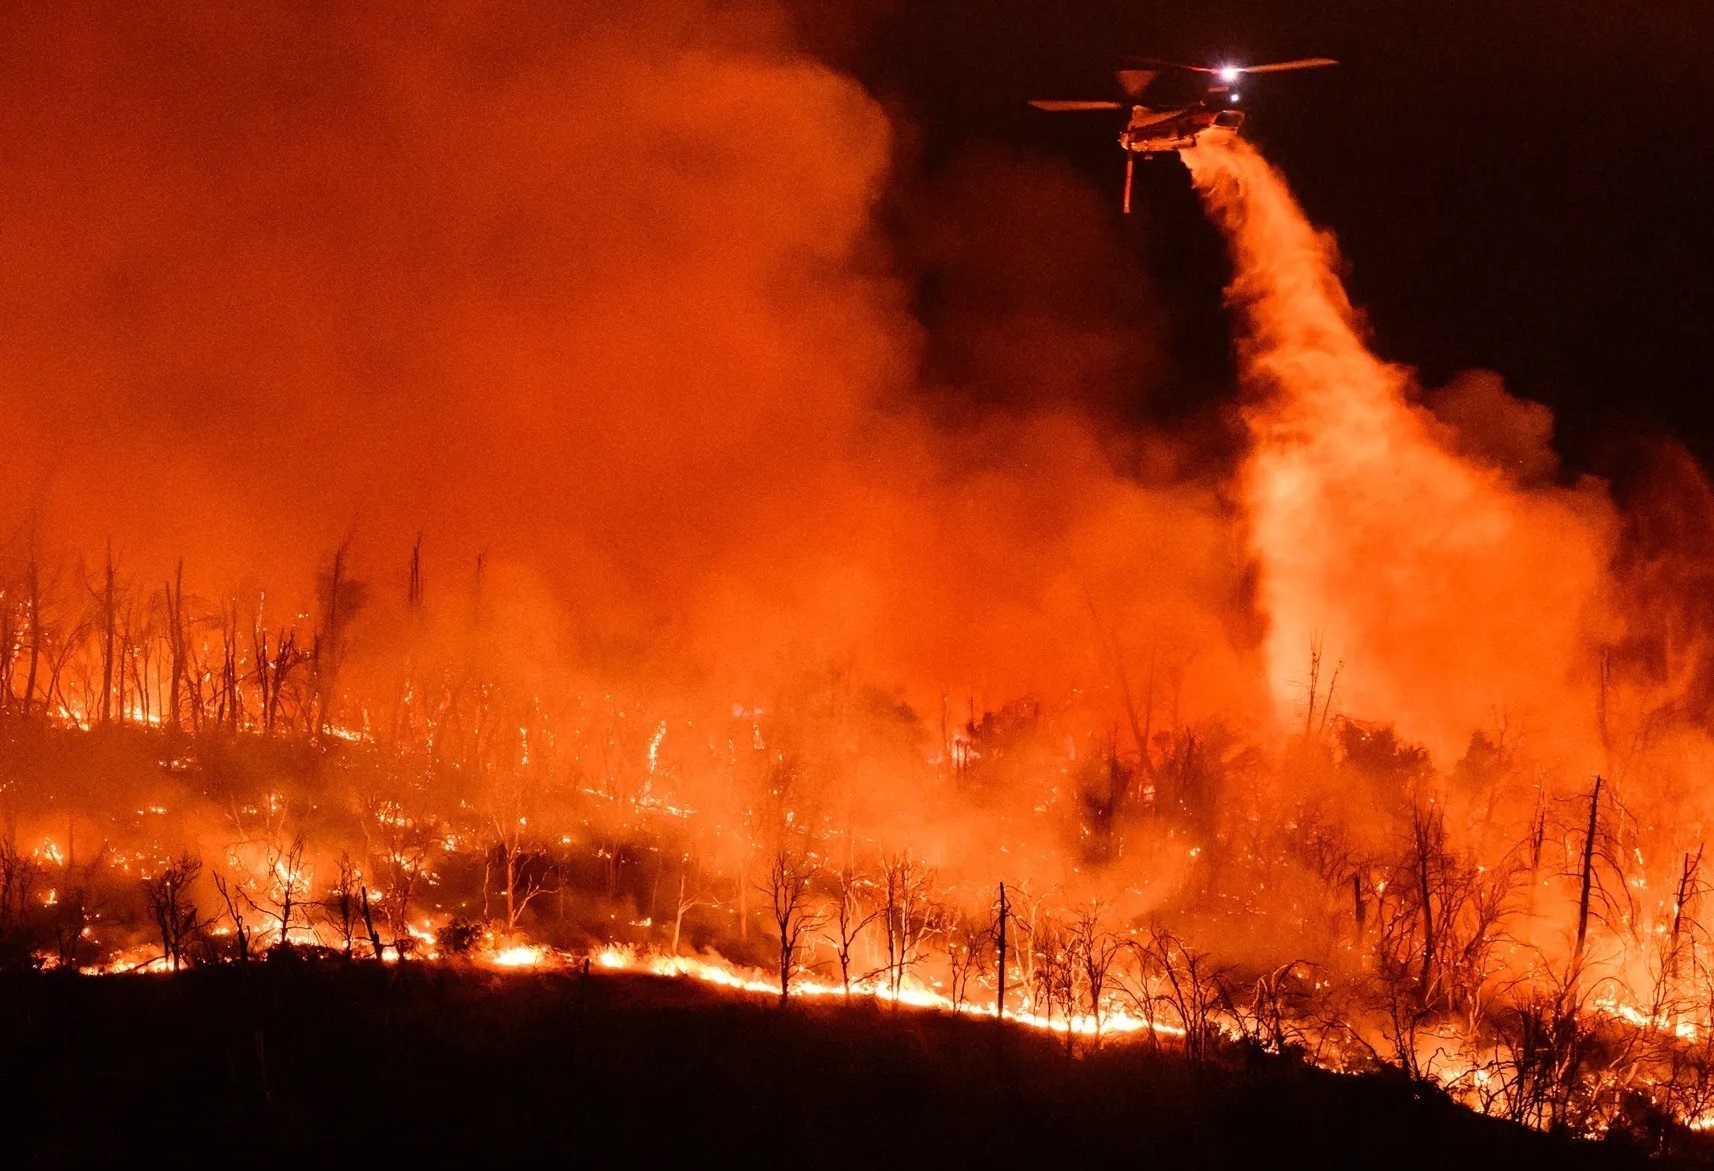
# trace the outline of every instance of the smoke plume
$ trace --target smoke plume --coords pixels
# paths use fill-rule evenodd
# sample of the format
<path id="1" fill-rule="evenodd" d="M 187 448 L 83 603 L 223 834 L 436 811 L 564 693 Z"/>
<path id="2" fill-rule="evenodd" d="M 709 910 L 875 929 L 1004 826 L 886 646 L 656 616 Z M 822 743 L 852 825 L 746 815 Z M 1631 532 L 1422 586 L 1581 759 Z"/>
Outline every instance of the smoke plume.
<path id="1" fill-rule="evenodd" d="M 147 13 L 117 4 L 22 16 L 3 35 L 5 311 L 0 323 L 0 399 L 9 463 L 4 519 L 14 560 L 33 543 L 89 557 L 111 538 L 125 575 L 156 583 L 181 555 L 194 588 L 212 599 L 267 589 L 278 612 L 309 612 L 314 573 L 345 540 L 377 607 L 403 593 L 407 551 L 422 532 L 430 604 L 466 595 L 485 552 L 489 588 L 564 662 L 642 652 L 742 691 L 784 658 L 853 662 L 932 712 L 949 692 L 981 703 L 1102 685 L 1090 605 L 1125 647 L 1217 635 L 1243 593 L 1221 506 L 1209 485 L 1144 484 L 1124 469 L 1150 464 L 1144 439 L 1119 433 L 1085 403 L 1116 398 L 1149 340 L 1084 326 L 1084 368 L 1067 390 L 948 418 L 920 377 L 926 340 L 874 218 L 892 167 L 893 128 L 877 100 L 796 48 L 788 19 L 770 3 L 517 3 L 393 5 L 311 14 L 289 3 L 224 14 L 185 4 Z M 986 370 L 1045 385 L 1064 366 L 1041 331 L 1001 332 L 962 314 Z M 1212 701 L 1231 692 L 1234 674 L 1218 638 L 1200 678 Z M 1094 204 L 1071 179 L 1032 206 Z M 1091 227 L 1076 255 L 1096 255 L 1112 243 Z"/>
<path id="2" fill-rule="evenodd" d="M 1540 451 L 1543 411 L 1516 402 L 1492 384 L 1447 398 L 1464 425 L 1456 431 L 1423 408 L 1409 371 L 1382 361 L 1368 350 L 1338 278 L 1333 244 L 1310 225 L 1278 174 L 1249 146 L 1241 144 L 1186 153 L 1195 181 L 1231 241 L 1236 275 L 1229 293 L 1241 323 L 1241 361 L 1251 398 L 1245 413 L 1253 445 L 1240 474 L 1252 552 L 1260 570 L 1259 602 L 1267 618 L 1266 671 L 1276 702 L 1284 709 L 1301 704 L 1309 649 L 1318 646 L 1329 663 L 1341 662 L 1336 703 L 1357 716 L 1395 723 L 1406 738 L 1429 745 L 1441 761 L 1455 759 L 1474 730 L 1508 721 L 1567 751 L 1588 750 L 1593 636 L 1598 635 L 1614 518 L 1597 485 L 1566 489 L 1519 482 L 1513 475 L 1524 456 L 1505 469 L 1460 456 L 1458 446 Z"/>

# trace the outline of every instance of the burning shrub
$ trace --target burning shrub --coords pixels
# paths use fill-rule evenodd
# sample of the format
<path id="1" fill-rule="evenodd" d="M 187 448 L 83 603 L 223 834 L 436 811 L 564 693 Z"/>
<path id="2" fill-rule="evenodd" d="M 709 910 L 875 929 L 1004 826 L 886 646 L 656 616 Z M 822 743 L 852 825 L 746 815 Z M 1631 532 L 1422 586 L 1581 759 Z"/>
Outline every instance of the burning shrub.
<path id="1" fill-rule="evenodd" d="M 484 937 L 484 927 L 461 916 L 455 916 L 439 929 L 436 937 L 438 948 L 443 955 L 459 958 L 467 957 Z"/>

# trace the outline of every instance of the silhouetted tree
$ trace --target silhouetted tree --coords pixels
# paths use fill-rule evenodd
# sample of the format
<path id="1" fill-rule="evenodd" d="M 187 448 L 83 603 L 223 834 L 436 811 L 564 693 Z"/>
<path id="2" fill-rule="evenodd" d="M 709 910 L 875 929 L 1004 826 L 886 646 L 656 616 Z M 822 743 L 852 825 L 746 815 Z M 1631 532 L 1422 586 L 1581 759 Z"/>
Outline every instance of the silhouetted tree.
<path id="1" fill-rule="evenodd" d="M 192 943 L 202 925 L 193 896 L 193 888 L 202 868 L 201 859 L 189 854 L 184 854 L 165 866 L 159 874 L 144 880 L 143 886 L 150 913 L 156 923 L 169 967 L 176 972 L 186 964 Z"/>
<path id="2" fill-rule="evenodd" d="M 772 855 L 763 890 L 769 898 L 778 941 L 778 969 L 781 1005 L 785 1004 L 789 995 L 791 981 L 804 940 L 819 925 L 819 921 L 811 911 L 807 899 L 811 879 L 815 870 L 813 863 L 795 852 L 788 845 L 780 845 Z"/>

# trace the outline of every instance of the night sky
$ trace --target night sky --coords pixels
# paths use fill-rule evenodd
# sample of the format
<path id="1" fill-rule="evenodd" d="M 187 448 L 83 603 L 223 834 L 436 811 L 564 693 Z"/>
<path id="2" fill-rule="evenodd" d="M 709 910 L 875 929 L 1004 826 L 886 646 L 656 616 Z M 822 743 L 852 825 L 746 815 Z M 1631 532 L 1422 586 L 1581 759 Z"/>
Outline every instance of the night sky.
<path id="1" fill-rule="evenodd" d="M 1611 4 L 1457 0 L 1422 3 L 1141 3 L 1116 0 L 934 0 L 876 6 L 862 19 L 828 25 L 823 12 L 807 22 L 824 52 L 909 116 L 927 172 L 981 142 L 1068 163 L 1112 193 L 1105 213 L 1116 217 L 1123 157 L 1113 145 L 1119 116 L 1038 114 L 1023 105 L 1030 96 L 1106 96 L 1104 71 L 1124 52 L 1209 63 L 1333 55 L 1339 68 L 1250 80 L 1247 134 L 1283 169 L 1313 218 L 1339 237 L 1353 298 L 1368 314 L 1378 351 L 1417 368 L 1431 387 L 1463 368 L 1496 369 L 1516 393 L 1550 404 L 1558 416 L 1558 443 L 1572 470 L 1614 471 L 1633 437 L 1666 431 L 1685 441 L 1706 466 L 1714 453 L 1714 419 L 1704 407 L 1714 355 L 1714 234 L 1708 214 L 1707 176 L 1714 172 L 1714 15 L 1694 3 Z M 1171 319 L 1173 391 L 1140 410 L 1180 414 L 1206 406 L 1231 387 L 1228 327 L 1218 301 L 1224 260 L 1178 165 L 1163 162 L 1139 175 L 1139 213 L 1123 229 Z"/>

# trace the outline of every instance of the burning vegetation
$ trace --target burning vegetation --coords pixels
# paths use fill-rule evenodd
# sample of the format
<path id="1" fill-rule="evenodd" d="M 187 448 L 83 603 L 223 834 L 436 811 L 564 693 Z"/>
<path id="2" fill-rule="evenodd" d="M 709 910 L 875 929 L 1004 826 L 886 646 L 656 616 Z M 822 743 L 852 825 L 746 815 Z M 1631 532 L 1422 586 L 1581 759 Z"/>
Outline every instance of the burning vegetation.
<path id="1" fill-rule="evenodd" d="M 259 308 L 249 276 L 278 293 L 279 330 L 318 351 L 314 370 L 262 355 L 259 402 L 213 396 L 212 422 L 174 395 L 134 433 L 98 423 L 70 459 L 39 402 L 14 410 L 16 521 L 0 566 L 0 964 L 12 971 L 147 973 L 317 955 L 341 964 L 645 970 L 773 996 L 886 1002 L 1019 1021 L 1086 1055 L 1121 1037 L 1201 1068 L 1248 1048 L 1347 1072 L 1394 1070 L 1488 1115 L 1578 1135 L 1636 1134 L 1657 1150 L 1714 1119 L 1714 914 L 1707 906 L 1707 614 L 1697 599 L 1709 551 L 1674 542 L 1714 513 L 1699 472 L 1669 461 L 1650 498 L 1621 510 L 1602 484 L 1557 478 L 1544 412 L 1477 374 L 1431 395 L 1368 350 L 1332 251 L 1264 160 L 1241 144 L 1186 153 L 1192 179 L 1231 246 L 1244 436 L 1226 467 L 1200 471 L 1173 437 L 1120 427 L 1077 388 L 1119 378 L 1136 354 L 1044 315 L 1052 279 L 982 276 L 1029 295 L 968 329 L 984 370 L 1016 357 L 1007 394 L 911 385 L 921 340 L 877 251 L 874 211 L 894 148 L 880 107 L 852 83 L 796 53 L 777 13 L 746 8 L 692 34 L 671 5 L 644 5 L 607 27 L 533 38 L 520 64 L 494 46 L 539 17 L 481 27 L 475 56 L 441 59 L 470 29 L 435 30 L 335 69 L 409 160 L 374 172 L 345 138 L 309 135 L 320 109 L 238 107 L 240 130 L 272 127 L 324 170 L 329 222 L 226 225 L 254 246 L 228 274 L 240 319 Z M 108 356 L 157 331 L 167 367 L 204 386 L 250 343 L 218 331 L 187 344 L 151 313 L 201 294 L 188 264 L 108 319 L 46 276 Z M 385 300 L 359 281 L 311 295 L 359 221 L 364 260 L 434 300 L 359 345 L 319 314 Z M 76 337 L 45 345 L 12 377 L 98 376 Z M 85 248 L 124 271 L 154 228 L 123 223 Z M 235 167 L 271 195 L 288 171 L 239 133 Z M 138 167 L 172 189 L 206 163 L 194 144 Z M 704 186 L 667 230 L 645 213 L 690 173 Z M 215 50 L 258 33 L 223 27 L 191 53 L 192 69 L 231 69 Z M 449 217 L 463 225 L 434 257 L 411 252 L 413 232 Z M 705 102 L 663 110 L 660 95 L 693 70 Z M 540 113 L 615 107 L 610 130 Z M 1018 202 L 1084 198 L 1055 180 L 1023 189 Z M 371 187 L 406 196 L 399 224 L 380 220 Z M 684 137 L 712 144 L 713 161 L 658 148 Z M 353 391 L 376 364 L 407 389 Z M 563 80 L 567 60 L 599 60 L 601 77 Z M 444 93 L 419 82 L 426 61 L 448 70 Z M 107 474 L 131 489 L 106 514 Z M 89 196 L 78 166 L 52 180 Z M 481 180 L 428 190 L 478 163 Z"/>

